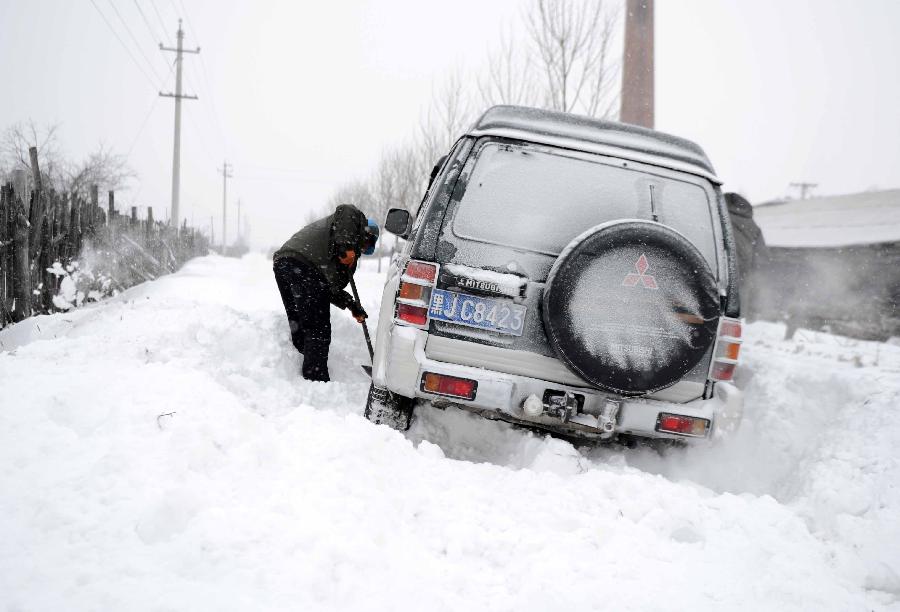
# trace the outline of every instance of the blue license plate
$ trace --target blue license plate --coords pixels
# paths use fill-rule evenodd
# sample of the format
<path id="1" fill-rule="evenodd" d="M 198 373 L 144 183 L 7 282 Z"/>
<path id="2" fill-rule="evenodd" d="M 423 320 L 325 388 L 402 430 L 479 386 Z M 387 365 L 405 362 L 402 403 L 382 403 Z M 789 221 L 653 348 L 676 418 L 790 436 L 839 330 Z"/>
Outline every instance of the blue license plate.
<path id="1" fill-rule="evenodd" d="M 517 336 L 522 336 L 527 308 L 508 300 L 485 298 L 433 288 L 429 310 L 429 315 L 431 319 Z"/>

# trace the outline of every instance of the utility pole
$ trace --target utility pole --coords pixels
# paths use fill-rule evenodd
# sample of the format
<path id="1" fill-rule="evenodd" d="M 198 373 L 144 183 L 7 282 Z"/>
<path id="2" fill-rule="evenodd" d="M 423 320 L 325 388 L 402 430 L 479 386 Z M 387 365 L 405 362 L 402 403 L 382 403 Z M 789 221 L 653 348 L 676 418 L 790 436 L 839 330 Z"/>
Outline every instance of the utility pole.
<path id="1" fill-rule="evenodd" d="M 181 99 L 197 100 L 198 96 L 182 95 L 182 57 L 183 53 L 199 54 L 201 48 L 197 47 L 195 50 L 183 49 L 183 43 L 184 33 L 181 25 L 183 20 L 179 19 L 177 34 L 177 46 L 173 49 L 159 44 L 160 50 L 174 52 L 176 53 L 175 65 L 176 71 L 176 89 L 174 94 L 159 92 L 161 97 L 171 97 L 175 99 L 175 116 L 173 162 L 172 185 L 172 195 L 170 225 L 178 230 L 179 222 L 180 168 L 180 143 L 181 121 Z"/>
<path id="2" fill-rule="evenodd" d="M 240 197 L 237 202 L 237 235 L 236 242 L 240 240 L 241 238 L 241 202 Z"/>
<path id="3" fill-rule="evenodd" d="M 815 188 L 819 185 L 817 183 L 805 182 L 793 182 L 788 185 L 792 188 L 796 188 L 799 189 L 800 195 L 800 199 L 803 200 L 807 199 L 808 194 Z"/>
<path id="4" fill-rule="evenodd" d="M 225 255 L 227 247 L 226 237 L 227 233 L 227 179 L 232 177 L 231 171 L 232 169 L 231 165 L 225 160 L 221 169 L 223 180 L 223 214 L 222 249 L 222 254 Z"/>
<path id="5" fill-rule="evenodd" d="M 625 37 L 622 78 L 620 121 L 649 128 L 654 128 L 654 0 L 626 0 Z"/>

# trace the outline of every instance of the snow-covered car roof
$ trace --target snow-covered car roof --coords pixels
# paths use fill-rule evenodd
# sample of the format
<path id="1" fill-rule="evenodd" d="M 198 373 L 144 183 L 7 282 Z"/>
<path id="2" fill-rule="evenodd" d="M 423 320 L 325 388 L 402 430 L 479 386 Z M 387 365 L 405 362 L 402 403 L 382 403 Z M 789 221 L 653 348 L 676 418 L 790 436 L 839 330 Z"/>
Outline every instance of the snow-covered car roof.
<path id="1" fill-rule="evenodd" d="M 693 173 L 720 184 L 711 163 L 701 147 L 689 140 L 638 126 L 558 112 L 525 107 L 504 105 L 491 107 L 477 120 L 469 132 L 470 136 L 499 136 L 582 150 L 589 150 L 631 160 Z"/>
<path id="2" fill-rule="evenodd" d="M 806 199 L 771 202 L 755 206 L 753 213 L 754 219 L 760 227 L 767 245 L 779 247 L 837 247 L 900 242 L 900 189 L 895 189 Z"/>

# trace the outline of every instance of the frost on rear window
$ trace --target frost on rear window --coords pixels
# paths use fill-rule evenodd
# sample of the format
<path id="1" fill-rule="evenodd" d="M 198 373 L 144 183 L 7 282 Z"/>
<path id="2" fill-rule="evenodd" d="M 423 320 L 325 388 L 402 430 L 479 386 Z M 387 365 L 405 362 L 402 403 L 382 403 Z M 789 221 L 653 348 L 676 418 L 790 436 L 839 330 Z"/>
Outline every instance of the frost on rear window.
<path id="1" fill-rule="evenodd" d="M 460 238 L 513 247 L 555 256 L 574 238 L 590 227 L 617 219 L 652 219 L 654 210 L 662 222 L 685 234 L 701 251 L 715 269 L 715 246 L 710 207 L 705 190 L 698 185 L 599 162 L 597 157 L 553 149 L 489 143 L 482 146 L 453 222 L 453 233 Z M 651 202 L 651 183 L 654 195 Z"/>

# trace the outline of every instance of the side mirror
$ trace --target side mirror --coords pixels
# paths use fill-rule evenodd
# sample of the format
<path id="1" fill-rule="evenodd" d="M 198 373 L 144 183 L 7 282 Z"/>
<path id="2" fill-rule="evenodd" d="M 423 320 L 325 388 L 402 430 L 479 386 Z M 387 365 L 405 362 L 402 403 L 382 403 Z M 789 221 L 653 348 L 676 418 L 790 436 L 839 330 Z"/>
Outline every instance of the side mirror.
<path id="1" fill-rule="evenodd" d="M 385 230 L 405 239 L 409 236 L 412 221 L 410 213 L 407 210 L 398 208 L 391 208 L 388 212 L 385 221 Z"/>

